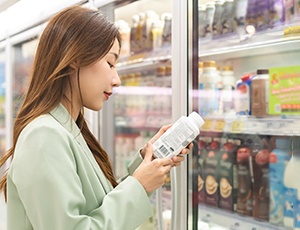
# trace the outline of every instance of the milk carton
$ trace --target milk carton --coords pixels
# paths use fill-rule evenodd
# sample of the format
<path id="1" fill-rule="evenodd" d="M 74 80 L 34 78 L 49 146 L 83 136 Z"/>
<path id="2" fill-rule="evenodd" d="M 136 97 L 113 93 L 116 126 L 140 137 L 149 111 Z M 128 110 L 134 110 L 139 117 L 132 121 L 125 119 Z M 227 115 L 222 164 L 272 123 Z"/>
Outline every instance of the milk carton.
<path id="1" fill-rule="evenodd" d="M 269 166 L 270 188 L 270 201 L 269 222 L 278 225 L 283 225 L 284 213 L 284 191 L 285 193 L 284 180 L 283 182 L 285 168 L 291 156 L 291 150 L 292 152 L 291 146 L 292 144 L 290 139 L 277 138 L 275 142 L 276 144 L 276 148 L 272 150 L 269 160 Z"/>

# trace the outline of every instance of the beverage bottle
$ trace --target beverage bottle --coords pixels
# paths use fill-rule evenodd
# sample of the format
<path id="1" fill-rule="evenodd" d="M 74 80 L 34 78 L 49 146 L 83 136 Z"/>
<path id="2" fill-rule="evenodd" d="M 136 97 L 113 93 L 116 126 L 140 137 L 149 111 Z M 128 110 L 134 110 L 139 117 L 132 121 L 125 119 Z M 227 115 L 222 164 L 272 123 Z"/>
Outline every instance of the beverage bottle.
<path id="1" fill-rule="evenodd" d="M 284 197 L 285 201 L 284 212 L 284 227 L 291 228 L 295 230 L 299 230 L 300 228 L 300 185 L 298 179 L 297 181 L 297 176 L 300 175 L 300 142 L 299 137 L 295 137 L 293 140 L 292 155 L 289 161 L 286 166 L 284 174 L 284 180 L 285 190 Z"/>
<path id="2" fill-rule="evenodd" d="M 222 24 L 222 17 L 224 9 L 223 6 L 224 1 L 222 0 L 215 0 L 215 9 L 213 18 L 212 29 L 212 33 L 214 38 L 220 37 L 222 34 L 222 29 L 223 31 Z"/>
<path id="3" fill-rule="evenodd" d="M 153 36 L 151 39 L 150 36 L 154 34 L 151 34 L 151 30 L 153 22 L 159 19 L 158 13 L 157 15 L 156 12 L 152 10 L 149 10 L 145 12 L 145 20 L 142 29 L 142 46 L 144 51 L 149 51 L 153 44 Z"/>
<path id="4" fill-rule="evenodd" d="M 171 46 L 172 38 L 172 14 L 170 13 L 165 13 L 162 15 L 164 22 L 164 23 L 162 35 L 162 46 L 165 47 L 169 47 Z"/>
<path id="5" fill-rule="evenodd" d="M 270 150 L 262 143 L 267 141 L 266 140 L 258 138 L 254 140 L 252 148 L 253 173 L 253 217 L 257 219 L 269 221 L 269 218 L 269 162 Z"/>
<path id="6" fill-rule="evenodd" d="M 222 89 L 223 85 L 223 83 L 221 73 L 221 67 L 218 65 L 216 65 L 216 75 L 217 89 L 220 90 Z"/>
<path id="7" fill-rule="evenodd" d="M 234 32 L 234 19 L 235 5 L 235 1 L 233 0 L 225 0 L 224 4 L 223 5 L 223 9 L 224 7 L 223 13 L 221 18 L 222 24 L 222 34 L 229 34 Z"/>
<path id="8" fill-rule="evenodd" d="M 179 154 L 183 148 L 184 148 L 198 136 L 200 132 L 200 129 L 204 122 L 200 115 L 194 111 L 188 116 L 181 116 L 162 136 L 157 140 L 153 144 L 154 156 L 158 158 L 162 158 L 166 157 L 171 158 Z"/>
<path id="9" fill-rule="evenodd" d="M 235 28 L 234 30 L 236 31 L 240 38 L 240 40 L 243 40 L 246 34 L 246 27 L 245 29 L 246 21 L 246 17 L 248 0 L 236 0 L 236 5 L 234 13 L 234 19 L 235 23 L 234 24 Z"/>
<path id="10" fill-rule="evenodd" d="M 205 37 L 205 23 L 206 17 L 205 19 L 206 15 L 206 5 L 204 4 L 199 4 L 198 11 L 198 17 L 199 23 L 198 21 L 199 29 L 199 37 L 200 39 L 204 37 Z"/>
<path id="11" fill-rule="evenodd" d="M 270 27 L 272 28 L 284 25 L 285 21 L 285 4 L 284 0 L 270 0 L 270 7 L 269 5 L 270 11 L 270 16 L 271 14 L 270 21 Z"/>
<path id="12" fill-rule="evenodd" d="M 284 184 L 284 174 L 285 168 L 291 156 L 292 146 L 291 139 L 285 138 L 277 138 L 275 142 L 276 146 L 270 154 L 269 165 L 270 190 L 270 203 L 269 222 L 281 226 L 283 225 L 284 211 L 284 191 L 285 193 Z"/>
<path id="13" fill-rule="evenodd" d="M 156 76 L 155 85 L 159 87 L 163 87 L 164 79 L 166 72 L 166 66 L 160 66 L 156 68 Z"/>
<path id="14" fill-rule="evenodd" d="M 270 18 L 269 4 L 269 0 L 258 0 L 255 2 L 257 2 L 256 6 L 257 12 L 256 30 L 259 31 L 263 31 L 269 28 Z"/>
<path id="15" fill-rule="evenodd" d="M 235 102 L 234 100 L 235 106 L 236 113 L 242 115 L 251 115 L 251 86 L 252 78 L 251 74 L 244 74 L 241 78 L 236 87 Z"/>
<path id="16" fill-rule="evenodd" d="M 213 31 L 213 27 L 212 29 L 214 15 L 215 9 L 215 5 L 213 1 L 206 3 L 206 15 L 205 32 L 205 37 L 209 39 L 213 38 L 212 37 Z"/>
<path id="17" fill-rule="evenodd" d="M 218 110 L 219 97 L 218 82 L 218 75 L 215 61 L 205 61 L 203 64 L 203 74 L 200 75 L 199 84 L 199 110 L 201 115 L 206 115 L 217 114 Z"/>
<path id="18" fill-rule="evenodd" d="M 251 216 L 252 216 L 253 212 L 253 197 L 252 178 L 252 164 L 251 147 L 248 142 L 249 141 L 245 141 L 238 149 L 237 154 L 237 171 L 238 183 L 237 206 L 237 213 L 244 215 Z"/>
<path id="19" fill-rule="evenodd" d="M 169 87 L 169 89 L 172 85 L 172 66 L 171 64 L 167 64 L 166 67 L 166 71 L 164 79 L 164 83 L 163 86 L 165 87 Z M 170 95 L 169 95 L 170 97 L 172 96 Z M 171 101 L 170 104 L 171 106 Z"/>
<path id="20" fill-rule="evenodd" d="M 219 165 L 220 170 L 219 177 L 219 208 L 231 211 L 235 211 L 235 209 L 237 202 L 237 185 L 236 160 L 236 156 L 237 152 L 236 151 L 236 147 L 233 142 L 229 142 L 232 140 L 228 140 L 223 146 L 221 150 L 221 159 Z"/>
<path id="21" fill-rule="evenodd" d="M 294 2 L 293 0 L 293 10 L 294 14 L 293 21 L 299 21 L 300 17 L 300 2 L 299 0 L 295 0 Z"/>
<path id="22" fill-rule="evenodd" d="M 253 116 L 262 117 L 264 117 L 268 115 L 268 109 L 269 99 L 268 95 L 269 91 L 269 83 L 268 81 L 269 77 L 269 73 L 268 69 L 258 69 L 256 74 L 257 75 L 253 77 L 251 85 L 251 103 L 252 101 L 251 111 Z"/>
<path id="23" fill-rule="evenodd" d="M 132 18 L 132 24 L 130 32 L 130 52 L 133 53 L 137 53 L 137 29 L 139 22 L 139 15 L 133 15 Z"/>
<path id="24" fill-rule="evenodd" d="M 162 37 L 163 25 L 162 21 L 158 20 L 154 20 L 152 23 L 151 30 L 150 28 L 149 42 L 148 47 L 147 47 L 149 51 L 154 51 L 156 52 L 160 50 L 162 45 Z"/>
<path id="25" fill-rule="evenodd" d="M 219 195 L 219 185 L 218 181 L 219 173 L 220 151 L 220 141 L 215 138 L 209 145 L 207 152 L 208 152 L 205 161 L 205 166 L 204 170 L 205 174 L 205 204 L 215 207 L 218 207 Z"/>
<path id="26" fill-rule="evenodd" d="M 222 89 L 220 92 L 220 106 L 221 113 L 225 114 L 232 113 L 234 114 L 235 113 L 234 108 L 234 97 L 235 83 L 235 79 L 233 70 L 232 66 L 223 66 L 221 74 L 222 84 Z"/>
<path id="27" fill-rule="evenodd" d="M 136 37 L 135 35 L 136 41 L 136 53 L 142 52 L 146 51 L 144 49 L 143 30 L 145 22 L 145 18 L 146 16 L 145 12 L 141 12 L 138 14 L 139 18 L 138 24 L 136 30 Z"/>
<path id="28" fill-rule="evenodd" d="M 129 25 L 126 21 L 122 20 L 117 20 L 115 23 L 116 25 L 119 29 L 121 35 L 122 41 L 121 49 L 120 52 L 120 56 L 128 56 L 130 53 L 130 29 Z"/>
<path id="29" fill-rule="evenodd" d="M 257 18 L 257 0 L 248 0 L 247 3 L 247 9 L 245 23 L 246 30 L 247 29 L 251 27 L 255 29 L 256 28 Z"/>

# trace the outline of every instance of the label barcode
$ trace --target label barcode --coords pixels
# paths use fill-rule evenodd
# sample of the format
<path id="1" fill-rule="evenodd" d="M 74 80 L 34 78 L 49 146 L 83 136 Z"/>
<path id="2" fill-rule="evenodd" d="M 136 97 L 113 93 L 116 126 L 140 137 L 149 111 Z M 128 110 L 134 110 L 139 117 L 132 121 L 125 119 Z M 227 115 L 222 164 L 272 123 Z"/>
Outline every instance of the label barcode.
<path id="1" fill-rule="evenodd" d="M 168 153 L 168 149 L 163 145 L 162 144 L 159 148 L 160 151 L 165 155 L 169 154 Z"/>

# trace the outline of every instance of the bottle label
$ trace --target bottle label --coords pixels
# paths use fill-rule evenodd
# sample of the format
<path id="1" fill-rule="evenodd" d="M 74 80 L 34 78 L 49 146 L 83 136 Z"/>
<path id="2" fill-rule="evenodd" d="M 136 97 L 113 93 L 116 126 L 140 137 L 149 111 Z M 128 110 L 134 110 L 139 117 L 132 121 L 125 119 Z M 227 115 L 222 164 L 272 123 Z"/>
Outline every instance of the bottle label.
<path id="1" fill-rule="evenodd" d="M 238 114 L 245 115 L 249 115 L 250 113 L 250 89 L 249 85 L 245 84 L 241 84 L 241 85 L 237 87 L 237 91 L 235 99 L 235 108 Z"/>
<path id="2" fill-rule="evenodd" d="M 285 197 L 284 214 L 285 217 L 293 219 L 294 217 L 294 205 L 296 200 L 295 199 L 297 196 L 297 190 L 295 189 L 286 187 L 285 190 L 285 194 L 284 192 Z"/>
<path id="3" fill-rule="evenodd" d="M 199 133 L 199 132 L 200 131 L 195 128 L 187 121 L 185 117 L 181 117 L 178 121 L 174 123 L 172 127 L 167 130 L 153 145 L 154 151 L 154 155 L 159 158 L 163 158 L 167 157 L 171 158 L 176 155 L 185 147 L 192 141 L 194 140 Z"/>
<path id="4" fill-rule="evenodd" d="M 219 99 L 219 92 L 217 87 L 217 83 L 213 82 L 205 82 L 199 84 L 199 113 L 202 115 L 210 115 L 214 114 L 218 111 Z"/>
<path id="5" fill-rule="evenodd" d="M 283 224 L 284 210 L 284 201 L 285 188 L 283 183 L 284 177 L 283 179 L 285 169 L 285 165 L 288 160 L 289 156 L 288 152 L 283 151 L 281 150 L 275 149 L 271 152 L 270 157 L 269 169 L 270 175 L 270 206 L 269 221 L 274 224 Z"/>
<path id="6" fill-rule="evenodd" d="M 266 79 L 258 79 L 252 81 L 252 94 L 251 98 L 252 104 L 252 115 L 257 116 L 266 116 L 268 113 L 268 83 Z"/>

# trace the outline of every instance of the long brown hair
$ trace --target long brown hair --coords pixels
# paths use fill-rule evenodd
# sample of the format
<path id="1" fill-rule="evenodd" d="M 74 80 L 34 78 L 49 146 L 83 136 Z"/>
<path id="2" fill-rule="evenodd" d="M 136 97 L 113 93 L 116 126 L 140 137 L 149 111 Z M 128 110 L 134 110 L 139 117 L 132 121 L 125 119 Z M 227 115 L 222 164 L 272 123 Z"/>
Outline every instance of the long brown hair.
<path id="1" fill-rule="evenodd" d="M 21 132 L 30 122 L 39 116 L 47 113 L 57 106 L 61 102 L 63 98 L 66 99 L 64 89 L 70 86 L 70 75 L 76 70 L 69 65 L 74 62 L 79 66 L 86 66 L 93 63 L 102 58 L 108 53 L 116 38 L 121 45 L 121 40 L 118 28 L 100 12 L 76 5 L 67 8 L 58 13 L 49 21 L 40 38 L 34 61 L 30 84 L 23 103 L 15 120 L 13 131 L 13 143 L 11 148 L 4 154 L 0 160 L 0 167 L 3 166 L 8 159 L 13 159 L 16 143 Z M 118 185 L 113 174 L 112 167 L 107 154 L 100 145 L 89 129 L 85 120 L 82 109 L 76 121 L 76 123 L 81 130 L 82 134 L 102 171 L 114 187 Z M 3 190 L 6 198 L 6 194 L 7 172 L 0 181 L 0 190 Z"/>

